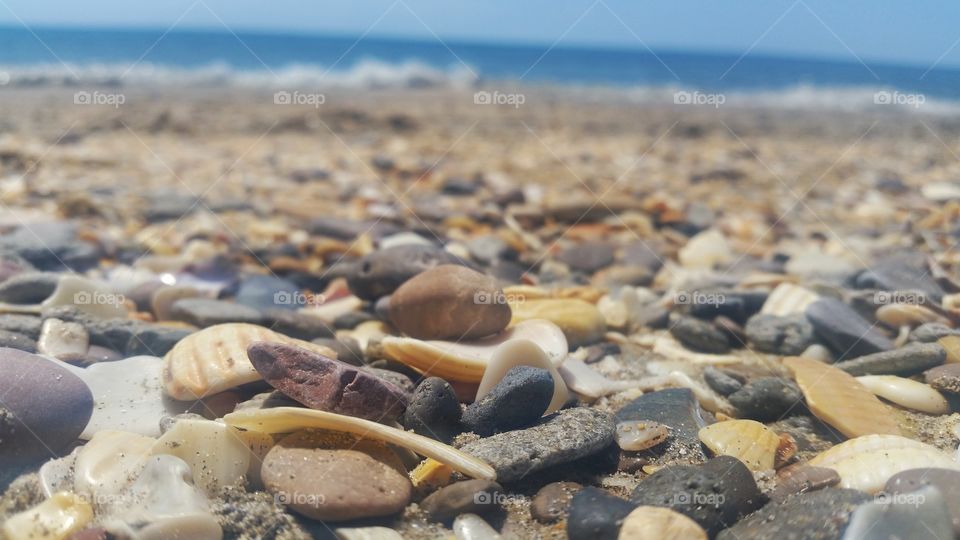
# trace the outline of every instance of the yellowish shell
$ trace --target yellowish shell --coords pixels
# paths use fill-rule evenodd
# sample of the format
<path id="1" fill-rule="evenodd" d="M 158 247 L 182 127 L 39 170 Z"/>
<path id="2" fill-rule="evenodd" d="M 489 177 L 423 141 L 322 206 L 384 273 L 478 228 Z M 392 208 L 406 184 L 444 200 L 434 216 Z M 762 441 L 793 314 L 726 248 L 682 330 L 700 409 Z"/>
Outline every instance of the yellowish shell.
<path id="1" fill-rule="evenodd" d="M 668 508 L 648 506 L 639 506 L 627 515 L 619 532 L 618 540 L 707 540 L 707 533 L 701 526 L 688 517 Z"/>
<path id="2" fill-rule="evenodd" d="M 946 359 L 946 363 L 960 363 L 960 336 L 955 336 L 949 335 L 941 338 L 937 341 L 946 351 L 947 355 Z"/>
<path id="3" fill-rule="evenodd" d="M 23 512 L 13 515 L 4 522 L 2 532 L 7 540 L 58 540 L 70 537 L 75 532 L 86 526 L 93 518 L 93 511 L 90 505 L 81 497 L 71 492 L 58 492 L 40 504 Z"/>
<path id="4" fill-rule="evenodd" d="M 179 400 L 196 400 L 244 384 L 260 380 L 260 376 L 248 359 L 246 350 L 251 343 L 259 341 L 277 342 L 299 346 L 335 359 L 337 354 L 328 348 L 292 338 L 255 325 L 239 323 L 228 323 L 209 327 L 190 335 L 179 342 L 165 355 L 163 377 L 165 389 L 168 395 Z"/>
<path id="5" fill-rule="evenodd" d="M 901 435 L 901 431 L 890 407 L 884 404 L 854 377 L 837 368 L 813 359 L 800 357 L 784 358 L 784 363 L 792 372 L 805 397 L 809 409 L 819 418 L 850 438 L 873 434 Z"/>
<path id="6" fill-rule="evenodd" d="M 944 397 L 929 385 L 910 379 L 889 375 L 857 376 L 858 381 L 876 395 L 889 401 L 908 408 L 931 414 L 947 414 L 950 410 L 950 405 Z"/>
<path id="7" fill-rule="evenodd" d="M 784 316 L 799 313 L 803 313 L 805 309 L 819 298 L 817 294 L 803 287 L 790 283 L 781 283 L 769 295 L 762 308 L 761 312 L 765 314 Z"/>
<path id="8" fill-rule="evenodd" d="M 943 468 L 960 470 L 960 465 L 949 455 L 930 445 L 900 436 L 892 435 L 868 435 L 849 440 L 833 447 L 810 460 L 809 465 L 834 469 L 841 478 L 840 486 L 875 493 L 881 491 L 889 478 L 902 471 L 917 468 Z"/>
<path id="9" fill-rule="evenodd" d="M 700 429 L 698 435 L 700 440 L 716 455 L 727 455 L 737 458 L 754 471 L 770 470 L 774 468 L 775 458 L 780 439 L 776 433 L 759 422 L 751 420 L 731 420 L 713 424 Z"/>
<path id="10" fill-rule="evenodd" d="M 525 321 L 545 319 L 559 326 L 572 348 L 601 340 L 606 330 L 606 320 L 598 308 L 593 304 L 583 300 L 572 298 L 549 298 L 523 301 L 507 296 L 512 312 L 511 325 L 517 325 Z"/>
<path id="11" fill-rule="evenodd" d="M 404 337 L 387 337 L 380 342 L 384 352 L 387 356 L 408 366 L 425 375 L 439 376 L 450 381 L 478 383 L 482 380 L 488 363 L 500 345 L 512 339 L 527 339 L 538 345 L 546 354 L 555 366 L 559 365 L 567 355 L 568 349 L 566 338 L 561 330 L 555 324 L 545 320 L 531 320 L 519 324 L 496 335 L 470 342 L 425 341 Z"/>
<path id="12" fill-rule="evenodd" d="M 949 324 L 949 321 L 944 317 L 924 306 L 912 304 L 902 304 L 894 303 L 885 305 L 877 309 L 875 315 L 877 319 L 885 324 L 894 328 L 898 328 L 901 326 L 915 326 L 926 323 L 934 323 Z"/>

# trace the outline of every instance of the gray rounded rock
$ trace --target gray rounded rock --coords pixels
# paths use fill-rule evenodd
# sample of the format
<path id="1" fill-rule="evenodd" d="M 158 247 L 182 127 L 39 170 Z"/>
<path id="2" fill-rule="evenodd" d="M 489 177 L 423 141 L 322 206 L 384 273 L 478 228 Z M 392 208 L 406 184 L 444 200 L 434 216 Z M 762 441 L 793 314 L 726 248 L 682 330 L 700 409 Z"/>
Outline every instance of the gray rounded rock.
<path id="1" fill-rule="evenodd" d="M 670 328 L 670 333 L 681 343 L 689 349 L 700 352 L 716 354 L 723 354 L 729 351 L 730 345 L 727 335 L 714 325 L 709 322 L 691 317 L 683 317 Z"/>
<path id="2" fill-rule="evenodd" d="M 783 317 L 770 314 L 757 314 L 748 320 L 745 327 L 745 332 L 748 340 L 755 349 L 761 352 L 786 356 L 793 356 L 800 355 L 807 347 L 815 342 L 815 338 L 813 325 L 801 314 Z"/>
<path id="3" fill-rule="evenodd" d="M 455 392 L 450 383 L 440 377 L 430 377 L 425 379 L 418 385 L 411 398 L 403 417 L 403 425 L 418 434 L 448 442 L 460 431 L 461 408 Z"/>
<path id="4" fill-rule="evenodd" d="M 745 385 L 739 390 L 728 396 L 729 401 L 738 410 L 740 417 L 765 422 L 775 421 L 792 412 L 801 412 L 805 410 L 803 404 L 803 394 L 792 382 L 776 377 L 767 377 L 754 380 Z"/>
<path id="5" fill-rule="evenodd" d="M 201 298 L 183 298 L 175 302 L 171 308 L 171 316 L 176 320 L 182 321 L 202 328 L 227 323 L 240 323 L 259 324 L 263 322 L 264 318 L 260 311 L 250 307 L 226 301 Z"/>
<path id="6" fill-rule="evenodd" d="M 503 489 L 499 484 L 493 481 L 480 479 L 475 479 L 455 483 L 441 488 L 428 496 L 420 503 L 420 507 L 435 521 L 442 522 L 449 521 L 463 513 L 483 514 L 499 507 L 499 496 Z"/>
<path id="7" fill-rule="evenodd" d="M 442 264 L 461 264 L 460 260 L 452 254 L 436 247 L 423 245 L 406 245 L 386 248 L 372 252 L 359 260 L 348 278 L 348 285 L 353 294 L 365 300 L 373 300 L 392 293 L 407 280 L 426 270 Z"/>

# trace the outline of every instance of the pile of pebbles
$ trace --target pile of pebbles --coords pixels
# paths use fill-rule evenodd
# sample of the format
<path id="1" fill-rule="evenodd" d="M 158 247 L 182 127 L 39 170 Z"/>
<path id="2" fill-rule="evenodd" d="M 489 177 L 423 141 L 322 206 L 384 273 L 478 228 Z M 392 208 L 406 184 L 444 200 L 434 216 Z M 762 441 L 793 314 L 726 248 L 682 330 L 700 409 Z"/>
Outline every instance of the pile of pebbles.
<path id="1" fill-rule="evenodd" d="M 856 251 L 837 238 L 780 234 L 756 250 L 758 222 L 654 193 L 633 193 L 598 205 L 554 191 L 525 190 L 481 176 L 420 177 L 428 194 L 410 214 L 392 212 L 369 193 L 327 186 L 344 207 L 309 217 L 280 204 L 268 210 L 223 202 L 208 214 L 183 216 L 197 200 L 171 197 L 144 202 L 132 216 L 50 214 L 26 198 L 0 229 L 0 527 L 4 539 L 174 538 L 221 539 L 569 538 L 573 539 L 950 538 L 960 534 L 960 414 L 960 294 L 955 255 L 917 236 L 882 230 L 864 238 L 853 222 L 842 229 L 859 240 Z M 938 208 L 927 195 L 901 195 L 905 206 L 926 208 L 928 229 L 956 215 L 955 201 Z M 387 180 L 409 179 L 416 166 L 375 154 L 369 165 Z M 328 182 L 330 175 L 297 171 L 294 182 Z M 116 236 L 119 225 L 139 233 Z"/>

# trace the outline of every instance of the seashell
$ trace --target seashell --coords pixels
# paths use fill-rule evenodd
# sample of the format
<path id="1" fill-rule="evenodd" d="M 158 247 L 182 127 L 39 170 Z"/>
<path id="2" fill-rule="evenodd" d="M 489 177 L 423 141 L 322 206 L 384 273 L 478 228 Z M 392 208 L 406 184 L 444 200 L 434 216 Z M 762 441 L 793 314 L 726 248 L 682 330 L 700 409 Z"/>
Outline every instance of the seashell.
<path id="1" fill-rule="evenodd" d="M 134 433 L 118 431 L 100 431 L 85 445 L 80 448 L 76 457 L 74 477 L 74 489 L 78 494 L 88 497 L 97 507 L 102 502 L 110 502 L 130 484 L 139 474 L 148 459 L 156 439 Z"/>
<path id="2" fill-rule="evenodd" d="M 403 540 L 403 537 L 396 531 L 386 527 L 375 526 L 371 527 L 339 528 L 334 530 L 337 540 Z"/>
<path id="3" fill-rule="evenodd" d="M 945 363 L 960 363 L 960 336 L 955 336 L 949 335 L 941 338 L 936 342 L 944 348 L 946 352 L 946 358 Z"/>
<path id="4" fill-rule="evenodd" d="M 616 428 L 616 441 L 621 450 L 630 451 L 639 451 L 654 447 L 666 441 L 670 435 L 670 430 L 668 426 L 656 422 L 643 420 L 639 421 L 622 421 L 617 423 Z"/>
<path id="5" fill-rule="evenodd" d="M 700 429 L 698 433 L 699 439 L 716 455 L 727 455 L 737 458 L 753 471 L 773 470 L 780 438 L 776 433 L 759 422 L 751 420 L 731 420 L 713 424 Z"/>
<path id="6" fill-rule="evenodd" d="M 598 308 L 592 303 L 574 298 L 551 298 L 531 300 L 527 300 L 522 297 L 507 296 L 512 312 L 511 327 L 527 321 L 544 319 L 551 322 L 561 329 L 571 347 L 589 344 L 601 340 L 606 328 L 606 321 Z"/>
<path id="7" fill-rule="evenodd" d="M 680 360 L 694 363 L 702 365 L 728 365 L 741 363 L 742 359 L 734 355 L 728 354 L 715 354 L 703 353 L 692 351 L 683 346 L 674 338 L 670 334 L 665 334 L 656 338 L 653 344 L 653 352 L 671 360 Z"/>
<path id="8" fill-rule="evenodd" d="M 834 446 L 811 459 L 808 465 L 835 469 L 841 478 L 839 486 L 875 493 L 881 491 L 889 478 L 901 471 L 918 468 L 942 468 L 960 470 L 960 464 L 949 455 L 930 445 L 900 436 L 879 434 L 858 437 Z"/>
<path id="9" fill-rule="evenodd" d="M 93 518 L 93 510 L 84 499 L 73 493 L 64 491 L 57 493 L 38 505 L 23 512 L 11 516 L 4 522 L 2 531 L 6 540 L 60 540 L 65 539 L 86 526 Z"/>
<path id="10" fill-rule="evenodd" d="M 372 320 L 363 322 L 351 330 L 341 330 L 336 332 L 336 339 L 350 338 L 354 339 L 359 346 L 361 351 L 366 351 L 369 344 L 373 341 L 379 341 L 391 334 L 388 326 L 385 322 Z"/>
<path id="11" fill-rule="evenodd" d="M 118 318 L 126 318 L 127 314 L 124 296 L 116 293 L 105 284 L 72 274 L 66 274 L 60 277 L 56 290 L 40 305 L 44 308 L 63 306 L 73 306 L 85 313 L 94 317 L 103 319 Z"/>
<path id="12" fill-rule="evenodd" d="M 904 326 L 914 327 L 926 323 L 933 323 L 950 324 L 947 319 L 930 309 L 921 305 L 911 304 L 901 304 L 895 303 L 884 305 L 877 309 L 875 315 L 879 321 L 895 329 Z"/>
<path id="13" fill-rule="evenodd" d="M 615 381 L 609 379 L 578 359 L 568 357 L 558 370 L 568 388 L 580 395 L 595 399 L 611 394 L 635 388 L 637 387 L 639 381 Z"/>
<path id="14" fill-rule="evenodd" d="M 624 519 L 617 540 L 707 540 L 708 536 L 706 532 L 699 524 L 683 514 L 668 508 L 649 506 L 639 506 L 630 512 Z"/>
<path id="15" fill-rule="evenodd" d="M 796 455 L 798 448 L 795 438 L 788 433 L 781 433 L 779 437 L 779 443 L 776 450 L 774 466 L 777 470 L 789 463 Z"/>
<path id="16" fill-rule="evenodd" d="M 86 355 L 89 345 L 89 336 L 85 328 L 78 323 L 62 321 L 54 318 L 48 318 L 43 323 L 38 341 L 37 349 L 39 353 L 61 360 L 68 361 L 81 359 Z"/>
<path id="17" fill-rule="evenodd" d="M 816 301 L 820 297 L 816 293 L 806 288 L 790 283 L 781 283 L 770 293 L 761 310 L 761 313 L 781 316 L 785 316 L 795 314 L 802 314 L 810 304 Z"/>
<path id="18" fill-rule="evenodd" d="M 930 414 L 946 414 L 950 412 L 950 406 L 946 399 L 938 392 L 928 385 L 911 379 L 889 375 L 875 375 L 871 376 L 860 376 L 855 379 L 876 395 L 901 406 Z"/>
<path id="19" fill-rule="evenodd" d="M 273 444 L 273 440 L 269 435 L 257 432 L 243 432 L 232 426 L 209 420 L 181 419 L 152 445 L 151 455 L 171 455 L 179 458 L 189 465 L 195 482 L 198 487 L 211 494 L 221 488 L 235 485 L 243 480 L 251 468 L 259 469 L 263 457 Z"/>
<path id="20" fill-rule="evenodd" d="M 794 357 L 784 359 L 783 363 L 791 370 L 805 397 L 809 409 L 819 418 L 850 438 L 873 434 L 901 435 L 901 431 L 891 409 L 880 401 L 862 384 L 849 374 L 837 368 L 809 358 Z"/>
<path id="21" fill-rule="evenodd" d="M 414 488 L 419 489 L 423 488 L 431 491 L 447 485 L 451 482 L 453 471 L 449 466 L 428 457 L 420 463 L 409 475 Z"/>
<path id="22" fill-rule="evenodd" d="M 41 490 L 45 497 L 50 497 L 54 494 L 61 491 L 68 491 L 72 490 L 74 483 L 74 468 L 79 451 L 84 447 L 77 447 L 69 454 L 61 458 L 51 459 L 45 462 L 38 470 L 38 478 Z"/>
<path id="23" fill-rule="evenodd" d="M 196 400 L 207 395 L 215 394 L 234 387 L 262 379 L 247 357 L 246 348 L 255 341 L 279 342 L 302 347 L 331 358 L 336 358 L 336 353 L 326 347 L 288 337 L 259 326 L 241 323 L 229 323 L 209 327 L 188 336 L 180 341 L 165 355 L 163 377 L 167 395 L 179 400 Z"/>
<path id="24" fill-rule="evenodd" d="M 608 295 L 603 297 L 598 301 L 597 306 L 604 318 L 608 327 L 615 328 L 624 328 L 628 323 L 630 314 L 626 303 L 622 300 L 614 299 Z"/>
<path id="25" fill-rule="evenodd" d="M 724 235 L 716 229 L 709 229 L 693 236 L 678 252 L 678 260 L 683 267 L 691 269 L 701 269 L 708 270 L 732 260 L 734 255 Z"/>
<path id="26" fill-rule="evenodd" d="M 468 454 L 435 440 L 367 420 L 321 411 L 289 407 L 278 407 L 269 409 L 238 411 L 225 416 L 224 421 L 229 425 L 244 429 L 271 434 L 286 433 L 309 428 L 325 429 L 350 433 L 361 437 L 384 442 L 402 447 L 450 466 L 454 470 L 475 478 L 496 480 L 496 473 L 490 465 Z"/>
<path id="27" fill-rule="evenodd" d="M 470 513 L 465 513 L 456 517 L 452 526 L 456 540 L 500 540 L 501 536 L 485 521 L 478 515 Z"/>
<path id="28" fill-rule="evenodd" d="M 539 345 L 527 339 L 520 339 L 514 338 L 502 344 L 495 350 L 486 367 L 478 388 L 475 399 L 480 400 L 492 391 L 497 384 L 505 377 L 508 371 L 514 367 L 522 365 L 547 369 L 550 373 L 554 383 L 554 390 L 552 399 L 545 412 L 547 414 L 554 412 L 562 407 L 567 400 L 569 395 L 565 382 L 555 365 Z"/>
<path id="29" fill-rule="evenodd" d="M 387 356 L 408 366 L 425 375 L 439 376 L 450 381 L 477 383 L 482 380 L 487 364 L 499 346 L 510 339 L 525 339 L 536 343 L 548 357 L 555 367 L 559 365 L 568 353 L 567 340 L 559 327 L 549 321 L 543 320 L 533 320 L 520 323 L 496 335 L 469 342 L 425 341 L 403 337 L 386 337 L 381 342 L 384 352 Z"/>

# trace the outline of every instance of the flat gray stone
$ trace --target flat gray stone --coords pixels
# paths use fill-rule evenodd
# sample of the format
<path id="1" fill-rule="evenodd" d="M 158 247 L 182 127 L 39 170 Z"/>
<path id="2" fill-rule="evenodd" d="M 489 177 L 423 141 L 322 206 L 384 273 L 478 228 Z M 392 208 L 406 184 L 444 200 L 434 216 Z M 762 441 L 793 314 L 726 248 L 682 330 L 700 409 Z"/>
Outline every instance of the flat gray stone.
<path id="1" fill-rule="evenodd" d="M 238 323 L 261 324 L 264 319 L 260 311 L 247 306 L 226 301 L 198 298 L 185 298 L 175 302 L 171 308 L 171 315 L 176 319 L 202 328 L 227 323 Z"/>
<path id="2" fill-rule="evenodd" d="M 933 486 L 926 486 L 914 492 L 880 496 L 878 501 L 865 504 L 859 507 L 853 514 L 843 537 L 844 540 L 888 540 L 894 538 L 917 540 L 943 540 L 953 538 L 953 533 L 950 516 L 943 498 L 938 489 Z"/>
<path id="3" fill-rule="evenodd" d="M 839 368 L 854 376 L 871 375 L 911 375 L 943 364 L 946 359 L 946 350 L 937 343 L 912 343 L 898 349 L 863 356 L 835 364 Z"/>
<path id="4" fill-rule="evenodd" d="M 831 349 L 839 355 L 840 360 L 848 359 L 893 349 L 894 345 L 892 341 L 859 315 L 853 308 L 841 301 L 833 298 L 821 298 L 806 308 L 805 315 L 813 326 L 816 333 Z"/>

